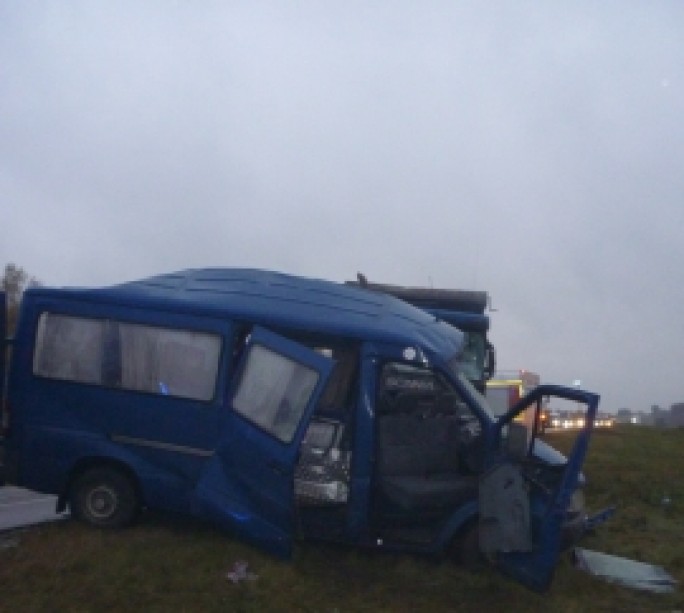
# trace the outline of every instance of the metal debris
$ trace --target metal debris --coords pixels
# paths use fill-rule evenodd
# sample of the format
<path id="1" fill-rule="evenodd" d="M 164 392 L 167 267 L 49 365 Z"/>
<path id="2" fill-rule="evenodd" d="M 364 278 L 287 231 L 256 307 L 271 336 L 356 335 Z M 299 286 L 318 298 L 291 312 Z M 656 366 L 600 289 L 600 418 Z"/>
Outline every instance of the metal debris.
<path id="1" fill-rule="evenodd" d="M 237 560 L 234 564 L 232 569 L 226 573 L 226 578 L 235 584 L 247 580 L 254 580 L 258 578 L 258 575 L 248 571 L 248 562 L 241 560 Z"/>
<path id="2" fill-rule="evenodd" d="M 598 577 L 629 587 L 659 593 L 670 593 L 674 591 L 677 581 L 661 567 L 616 556 L 575 547 L 573 551 L 573 559 L 576 567 Z"/>

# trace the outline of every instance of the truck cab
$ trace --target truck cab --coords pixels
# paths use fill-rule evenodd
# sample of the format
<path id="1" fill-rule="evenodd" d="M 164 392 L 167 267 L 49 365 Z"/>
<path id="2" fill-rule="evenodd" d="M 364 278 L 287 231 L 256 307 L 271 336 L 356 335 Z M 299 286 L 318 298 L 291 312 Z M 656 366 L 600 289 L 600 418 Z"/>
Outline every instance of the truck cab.
<path id="1" fill-rule="evenodd" d="M 369 282 L 363 274 L 359 274 L 356 281 L 348 281 L 347 284 L 358 285 L 372 291 L 385 293 L 401 299 L 454 326 L 464 334 L 464 345 L 460 358 L 462 370 L 480 392 L 484 393 L 487 380 L 491 378 L 496 368 L 496 356 L 494 347 L 487 337 L 490 321 L 486 312 L 489 302 L 489 295 L 483 291 L 400 286 L 391 284 Z"/>

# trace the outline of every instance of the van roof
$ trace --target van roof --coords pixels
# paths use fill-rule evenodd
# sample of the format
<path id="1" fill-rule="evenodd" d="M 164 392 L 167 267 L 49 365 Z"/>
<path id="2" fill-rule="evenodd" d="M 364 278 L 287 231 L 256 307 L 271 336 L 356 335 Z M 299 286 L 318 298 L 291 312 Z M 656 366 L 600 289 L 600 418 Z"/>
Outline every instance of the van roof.
<path id="1" fill-rule="evenodd" d="M 28 290 L 31 294 L 59 292 L 63 296 L 97 302 L 105 302 L 230 318 L 264 325 L 349 338 L 395 343 L 417 347 L 448 359 L 462 347 L 463 335 L 459 330 L 396 298 L 349 285 L 261 270 L 229 268 L 205 268 L 165 274 L 103 288 L 84 289 L 70 288 L 55 290 L 40 288 Z"/>

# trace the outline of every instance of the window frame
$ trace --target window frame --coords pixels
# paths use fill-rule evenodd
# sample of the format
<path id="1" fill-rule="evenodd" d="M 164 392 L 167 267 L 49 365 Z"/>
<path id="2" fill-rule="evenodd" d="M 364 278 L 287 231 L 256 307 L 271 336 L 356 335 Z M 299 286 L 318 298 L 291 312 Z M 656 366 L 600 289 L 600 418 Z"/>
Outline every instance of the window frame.
<path id="1" fill-rule="evenodd" d="M 95 387 L 103 389 L 157 396 L 208 404 L 216 401 L 218 390 L 218 383 L 221 376 L 222 359 L 225 343 L 223 335 L 216 331 L 177 325 L 171 326 L 112 317 L 84 315 L 45 309 L 38 314 L 35 332 L 31 370 L 33 376 L 42 379 Z M 112 339 L 105 339 L 105 335 L 112 326 L 117 329 L 118 343 L 122 343 L 122 330 L 133 330 L 137 328 L 157 334 L 152 340 L 156 344 L 154 357 L 160 359 L 161 353 L 158 346 L 165 342 L 170 343 L 177 342 L 180 335 L 186 334 L 194 336 L 198 335 L 210 340 L 204 360 L 210 360 L 209 367 L 205 367 L 206 379 L 206 394 L 200 394 L 192 391 L 181 393 L 171 390 L 168 385 L 163 388 L 161 380 L 158 390 L 124 384 L 124 360 L 119 352 L 117 368 L 120 376 L 115 382 L 105 376 L 106 344 Z M 98 353 L 95 359 L 99 360 L 99 378 L 85 380 L 70 373 L 60 376 L 48 367 L 40 366 L 40 361 L 45 358 L 46 345 L 45 336 L 50 317 L 72 320 L 77 323 L 85 322 L 98 324 L 99 346 L 95 348 Z M 76 353 L 67 341 L 67 350 L 63 353 L 67 357 L 72 357 Z M 164 340 L 164 333 L 172 333 Z"/>

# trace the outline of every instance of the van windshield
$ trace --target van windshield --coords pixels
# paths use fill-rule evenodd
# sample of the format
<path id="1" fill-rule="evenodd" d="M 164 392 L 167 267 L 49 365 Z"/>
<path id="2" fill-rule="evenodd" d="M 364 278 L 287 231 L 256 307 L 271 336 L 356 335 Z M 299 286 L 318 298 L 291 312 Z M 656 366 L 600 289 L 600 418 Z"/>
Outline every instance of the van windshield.
<path id="1" fill-rule="evenodd" d="M 459 361 L 460 369 L 468 376 L 471 381 L 480 381 L 484 379 L 485 354 L 486 344 L 485 337 L 483 333 L 475 331 L 464 331 L 464 346 Z"/>

